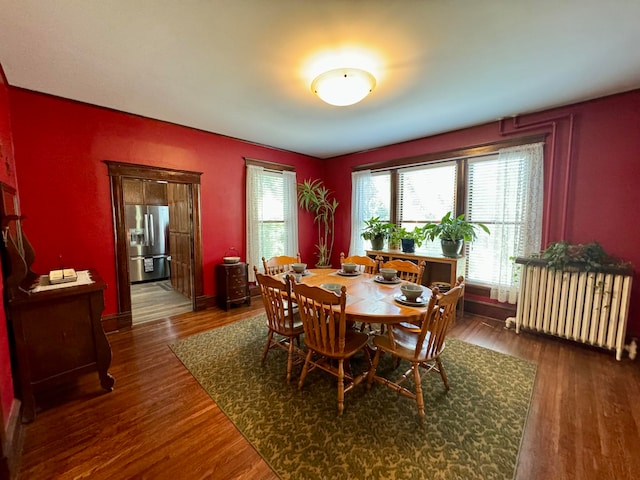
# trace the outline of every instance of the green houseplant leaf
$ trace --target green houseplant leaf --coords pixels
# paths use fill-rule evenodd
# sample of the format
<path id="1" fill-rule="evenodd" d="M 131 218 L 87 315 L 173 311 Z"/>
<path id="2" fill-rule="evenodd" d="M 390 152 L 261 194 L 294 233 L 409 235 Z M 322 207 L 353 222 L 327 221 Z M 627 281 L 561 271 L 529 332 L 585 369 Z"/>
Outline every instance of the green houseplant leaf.
<path id="1" fill-rule="evenodd" d="M 464 220 L 465 214 L 462 214 L 456 217 L 452 215 L 452 212 L 447 212 L 440 222 L 429 224 L 425 226 L 427 237 L 431 240 L 438 238 L 442 240 L 454 241 L 463 240 L 467 242 L 471 242 L 477 238 L 476 227 L 480 227 L 484 231 L 490 235 L 489 229 L 483 223 L 473 224 Z"/>
<path id="2" fill-rule="evenodd" d="M 326 188 L 321 180 L 306 180 L 302 183 L 298 183 L 298 202 L 301 208 L 314 214 L 314 222 L 318 227 L 318 240 L 316 246 L 318 259 L 317 266 L 329 266 L 333 249 L 335 234 L 335 211 L 340 203 L 334 198 L 332 198 L 332 192 Z"/>
<path id="3" fill-rule="evenodd" d="M 538 254 L 532 255 L 532 258 L 538 258 L 547 260 L 547 269 L 565 271 L 571 270 L 590 271 L 600 271 L 604 269 L 617 268 L 628 268 L 630 264 L 608 254 L 598 242 L 594 242 L 583 244 L 571 244 L 565 241 L 550 243 L 547 248 Z"/>
<path id="4" fill-rule="evenodd" d="M 421 227 L 416 226 L 413 230 L 408 230 L 404 228 L 399 228 L 396 234 L 399 239 L 413 239 L 417 247 L 421 247 L 423 243 L 427 237 L 427 225 Z"/>
<path id="5" fill-rule="evenodd" d="M 372 217 L 365 221 L 365 227 L 361 235 L 365 240 L 371 240 L 377 236 L 381 236 L 385 239 L 389 237 L 392 231 L 395 226 L 393 224 L 382 221 L 379 217 Z"/>

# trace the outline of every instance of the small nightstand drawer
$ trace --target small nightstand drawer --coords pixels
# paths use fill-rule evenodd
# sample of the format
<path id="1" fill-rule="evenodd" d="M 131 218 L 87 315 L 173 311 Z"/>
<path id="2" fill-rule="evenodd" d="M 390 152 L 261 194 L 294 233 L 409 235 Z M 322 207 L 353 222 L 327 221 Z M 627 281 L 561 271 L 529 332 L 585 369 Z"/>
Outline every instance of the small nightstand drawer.
<path id="1" fill-rule="evenodd" d="M 238 300 L 244 301 L 246 294 L 247 296 L 246 288 L 243 286 L 233 286 L 228 289 L 227 296 L 229 300 L 237 301 Z"/>
<path id="2" fill-rule="evenodd" d="M 226 272 L 229 277 L 234 278 L 240 277 L 245 279 L 246 275 L 246 264 L 237 263 L 239 264 L 234 264 L 225 266 Z"/>
<path id="3" fill-rule="evenodd" d="M 229 288 L 240 287 L 240 288 L 244 288 L 247 284 L 247 276 L 243 274 L 244 275 L 236 275 L 230 276 L 228 280 L 228 284 Z"/>

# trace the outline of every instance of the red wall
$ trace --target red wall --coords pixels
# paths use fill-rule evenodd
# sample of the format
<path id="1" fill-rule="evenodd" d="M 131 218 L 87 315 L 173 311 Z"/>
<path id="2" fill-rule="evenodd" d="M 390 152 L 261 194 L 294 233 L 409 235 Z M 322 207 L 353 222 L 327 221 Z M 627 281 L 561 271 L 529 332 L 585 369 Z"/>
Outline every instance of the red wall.
<path id="1" fill-rule="evenodd" d="M 202 235 L 204 264 L 204 295 L 215 295 L 214 265 L 220 262 L 225 251 L 233 245 L 244 258 L 245 242 L 245 176 L 244 157 L 295 165 L 298 179 L 317 178 L 322 174 L 322 161 L 310 157 L 265 147 L 222 136 L 11 87 L 10 94 L 12 119 L 22 210 L 28 219 L 22 225 L 36 252 L 34 271 L 42 273 L 58 266 L 61 254 L 65 265 L 80 269 L 95 267 L 109 285 L 105 295 L 105 315 L 117 313 L 115 282 L 115 249 L 109 180 L 103 159 L 201 172 Z M 311 216 L 301 216 L 300 241 L 304 258 L 312 257 L 314 232 Z"/>
<path id="2" fill-rule="evenodd" d="M 637 218 L 640 205 L 640 188 L 636 185 L 640 174 L 640 89 L 630 92 L 521 117 L 516 121 L 497 122 L 364 152 L 329 159 L 325 166 L 327 185 L 338 193 L 337 197 L 342 206 L 337 215 L 338 244 L 348 245 L 350 230 L 351 170 L 353 166 L 474 146 L 514 137 L 548 132 L 545 149 L 545 191 L 551 193 L 544 234 L 547 242 L 562 240 L 577 243 L 597 241 L 610 253 L 633 263 L 636 269 L 632 294 L 628 335 L 640 336 L 640 250 L 637 245 L 640 234 L 640 223 Z"/>
<path id="3" fill-rule="evenodd" d="M 550 193 L 544 234 L 547 241 L 567 240 L 578 243 L 596 240 L 613 254 L 640 265 L 640 254 L 635 247 L 640 225 L 634 221 L 634 213 L 640 203 L 640 190 L 633 187 L 631 180 L 638 177 L 640 144 L 637 126 L 640 122 L 640 90 L 525 116 L 515 121 L 498 122 L 323 161 L 194 130 L 18 89 L 10 88 L 14 143 L 23 212 L 28 216 L 25 229 L 36 250 L 36 271 L 46 271 L 58 265 L 58 255 L 62 254 L 66 264 L 81 268 L 91 266 L 98 268 L 111 286 L 115 285 L 114 249 L 109 187 L 104 159 L 204 172 L 202 202 L 205 275 L 205 294 L 214 294 L 213 267 L 230 245 L 244 251 L 244 207 L 244 175 L 243 156 L 296 165 L 299 181 L 309 178 L 323 177 L 340 202 L 336 220 L 337 235 L 333 261 L 337 262 L 338 252 L 348 250 L 350 230 L 351 168 L 358 165 L 473 146 L 519 136 L 547 132 L 545 190 Z M 305 262 L 314 257 L 315 229 L 310 214 L 301 212 L 300 243 Z M 638 277 L 636 273 L 630 315 L 629 334 L 640 334 L 640 306 Z M 116 312 L 115 291 L 111 287 L 107 292 L 107 314 Z"/>
<path id="4" fill-rule="evenodd" d="M 15 169 L 10 112 L 9 105 L 8 84 L 1 64 L 0 67 L 0 181 L 16 188 Z M 14 396 L 9 349 L 6 317 L 3 302 L 0 306 L 0 405 L 1 413 L 0 418 L 7 422 Z M 3 290 L 2 276 L 0 274 L 0 291 Z M 4 430 L 7 425 L 0 425 Z"/>

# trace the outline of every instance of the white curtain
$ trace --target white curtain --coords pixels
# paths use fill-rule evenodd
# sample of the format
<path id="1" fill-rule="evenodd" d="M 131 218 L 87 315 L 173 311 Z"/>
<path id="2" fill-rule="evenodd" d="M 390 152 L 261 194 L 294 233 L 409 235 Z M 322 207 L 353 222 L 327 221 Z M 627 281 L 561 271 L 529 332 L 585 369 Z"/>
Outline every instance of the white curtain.
<path id="1" fill-rule="evenodd" d="M 372 177 L 370 170 L 352 172 L 352 194 L 351 217 L 351 237 L 349 251 L 346 255 L 365 255 L 365 242 L 361 235 L 364 227 L 364 221 L 372 217 L 369 208 L 369 200 L 373 192 L 371 177 Z"/>
<path id="2" fill-rule="evenodd" d="M 253 270 L 254 265 L 261 269 L 263 256 L 270 258 L 274 253 L 295 256 L 298 251 L 298 229 L 296 181 L 296 172 L 266 170 L 262 167 L 253 165 L 247 165 L 246 190 L 246 242 L 247 262 L 249 266 L 249 281 L 255 281 L 255 276 Z M 274 225 L 278 225 L 282 221 L 283 229 L 280 234 L 274 235 Z M 265 185 L 269 186 L 265 192 Z M 273 198 L 274 195 L 282 198 Z M 268 191 L 269 197 L 265 196 Z"/>
<path id="3" fill-rule="evenodd" d="M 253 266 L 261 267 L 260 240 L 261 202 L 257 201 L 262 195 L 262 188 L 261 177 L 264 171 L 263 167 L 252 165 L 247 165 L 246 188 L 246 243 L 247 261 L 249 268 L 249 281 L 255 281 Z"/>
<path id="4" fill-rule="evenodd" d="M 505 167 L 504 179 L 517 177 L 518 184 L 516 197 L 504 194 L 503 205 L 498 205 L 496 209 L 498 217 L 491 236 L 495 233 L 502 236 L 498 240 L 502 246 L 499 250 L 501 257 L 499 261 L 498 283 L 491 288 L 491 298 L 503 302 L 516 303 L 520 280 L 517 270 L 514 270 L 513 255 L 524 256 L 540 251 L 541 247 L 544 179 L 544 173 L 543 142 L 504 149 L 499 150 L 499 160 Z M 514 235 L 511 227 L 514 222 L 514 206 L 516 213 L 516 220 L 521 226 L 519 234 Z M 521 174 L 516 176 L 508 174 L 507 169 L 521 167 Z M 504 188 L 504 192 L 514 191 L 509 188 Z"/>
<path id="5" fill-rule="evenodd" d="M 284 180 L 283 184 L 284 198 L 284 209 L 283 213 L 285 225 L 285 254 L 293 256 L 299 253 L 298 234 L 298 216 L 297 193 L 297 180 L 296 173 L 291 171 L 283 171 Z"/>

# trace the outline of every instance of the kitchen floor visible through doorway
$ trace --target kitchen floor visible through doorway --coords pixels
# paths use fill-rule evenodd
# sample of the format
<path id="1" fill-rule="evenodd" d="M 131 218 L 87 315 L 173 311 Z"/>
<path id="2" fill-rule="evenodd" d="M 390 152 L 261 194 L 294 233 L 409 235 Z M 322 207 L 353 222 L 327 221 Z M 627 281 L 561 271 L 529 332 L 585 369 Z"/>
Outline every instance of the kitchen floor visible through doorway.
<path id="1" fill-rule="evenodd" d="M 183 313 L 192 311 L 192 301 L 173 289 L 169 280 L 162 280 L 160 281 L 131 284 L 132 320 L 132 324 L 134 325 Z"/>

